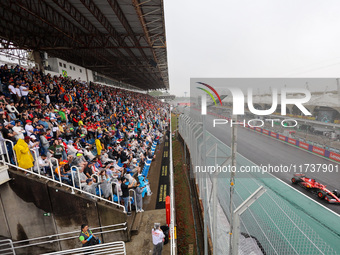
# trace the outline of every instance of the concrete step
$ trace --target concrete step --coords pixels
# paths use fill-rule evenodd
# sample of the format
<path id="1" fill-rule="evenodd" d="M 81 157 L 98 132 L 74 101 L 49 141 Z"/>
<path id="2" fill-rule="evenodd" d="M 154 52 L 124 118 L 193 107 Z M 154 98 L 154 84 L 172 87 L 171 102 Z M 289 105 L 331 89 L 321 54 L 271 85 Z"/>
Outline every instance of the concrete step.
<path id="1" fill-rule="evenodd" d="M 132 225 L 131 231 L 131 235 L 138 235 L 140 228 L 143 216 L 143 213 L 136 213 L 136 215 L 134 221 Z"/>

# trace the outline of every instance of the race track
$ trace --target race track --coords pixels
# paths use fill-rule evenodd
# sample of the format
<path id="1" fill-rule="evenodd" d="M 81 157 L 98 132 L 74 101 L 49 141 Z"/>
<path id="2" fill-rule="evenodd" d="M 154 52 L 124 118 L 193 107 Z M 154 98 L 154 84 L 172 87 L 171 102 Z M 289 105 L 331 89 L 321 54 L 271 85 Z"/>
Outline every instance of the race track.
<path id="1" fill-rule="evenodd" d="M 335 163 L 335 162 L 308 152 L 254 131 L 247 128 L 239 127 L 238 129 L 237 148 L 237 152 L 258 165 L 265 164 L 274 166 L 296 164 L 296 165 L 305 164 L 333 164 L 334 166 L 338 165 L 339 172 L 329 172 L 323 173 L 322 171 L 313 173 L 307 172 L 305 176 L 313 178 L 323 184 L 327 185 L 327 188 L 331 190 L 336 189 L 340 190 L 340 164 Z M 215 117 L 208 115 L 206 117 L 206 126 L 207 130 L 223 142 L 229 146 L 231 142 L 231 129 L 229 125 L 219 125 L 213 127 L 212 121 Z M 299 186 L 293 186 L 303 193 L 319 202 L 340 215 L 340 205 L 330 204 L 323 200 L 321 200 L 313 194 Z M 280 172 L 272 174 L 292 186 L 291 179 L 294 173 L 294 172 L 289 173 Z"/>

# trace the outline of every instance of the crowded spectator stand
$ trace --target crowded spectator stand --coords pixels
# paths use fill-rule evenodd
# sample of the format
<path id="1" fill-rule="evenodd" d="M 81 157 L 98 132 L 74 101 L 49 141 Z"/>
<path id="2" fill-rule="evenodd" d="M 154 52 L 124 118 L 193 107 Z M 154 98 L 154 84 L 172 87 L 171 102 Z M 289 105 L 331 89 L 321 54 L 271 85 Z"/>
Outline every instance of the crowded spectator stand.
<path id="1" fill-rule="evenodd" d="M 169 123 L 169 106 L 148 95 L 93 83 L 88 83 L 60 76 L 45 75 L 36 69 L 26 69 L 20 66 L 10 67 L 6 65 L 0 67 L 0 121 L 1 129 L 0 146 L 3 159 L 11 164 L 73 187 L 84 190 L 89 197 L 93 198 L 91 194 L 108 199 L 117 203 L 124 201 L 125 212 L 128 212 L 128 206 L 137 201 L 136 212 L 143 212 L 141 198 L 152 194 L 147 177 L 157 144 L 160 142 Z"/>

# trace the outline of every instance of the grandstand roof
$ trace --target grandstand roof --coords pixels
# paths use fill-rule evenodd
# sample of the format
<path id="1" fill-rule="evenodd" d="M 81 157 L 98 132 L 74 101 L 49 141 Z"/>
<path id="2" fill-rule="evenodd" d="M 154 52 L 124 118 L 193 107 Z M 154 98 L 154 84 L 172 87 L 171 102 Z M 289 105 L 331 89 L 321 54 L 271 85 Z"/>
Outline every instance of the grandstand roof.
<path id="1" fill-rule="evenodd" d="M 169 88 L 163 0 L 27 0 L 10 0 L 8 1 L 0 1 L 0 38 L 10 42 L 18 48 L 46 51 L 50 55 L 60 58 L 116 79 L 143 89 Z"/>

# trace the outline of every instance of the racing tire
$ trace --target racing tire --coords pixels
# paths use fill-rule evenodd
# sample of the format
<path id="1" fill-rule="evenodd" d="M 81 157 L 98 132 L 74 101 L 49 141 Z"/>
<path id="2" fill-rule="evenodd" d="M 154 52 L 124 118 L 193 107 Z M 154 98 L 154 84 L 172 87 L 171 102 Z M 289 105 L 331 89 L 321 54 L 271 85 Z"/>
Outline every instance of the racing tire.
<path id="1" fill-rule="evenodd" d="M 317 195 L 320 199 L 324 199 L 326 195 L 327 194 L 323 191 L 319 191 L 318 190 Z"/>
<path id="2" fill-rule="evenodd" d="M 301 182 L 301 180 L 294 177 L 291 179 L 292 184 L 296 184 L 300 182 Z"/>

